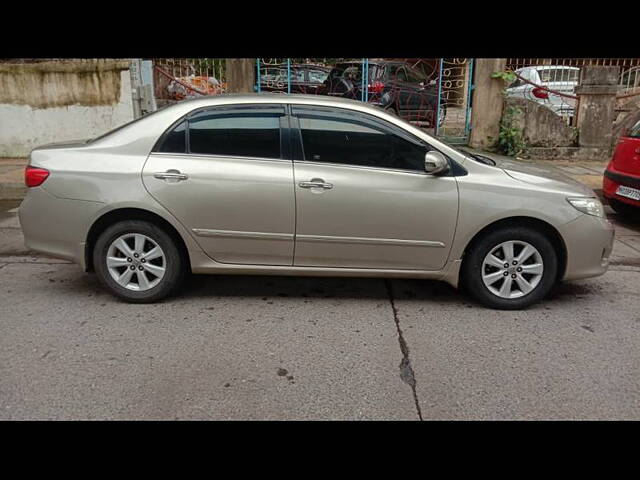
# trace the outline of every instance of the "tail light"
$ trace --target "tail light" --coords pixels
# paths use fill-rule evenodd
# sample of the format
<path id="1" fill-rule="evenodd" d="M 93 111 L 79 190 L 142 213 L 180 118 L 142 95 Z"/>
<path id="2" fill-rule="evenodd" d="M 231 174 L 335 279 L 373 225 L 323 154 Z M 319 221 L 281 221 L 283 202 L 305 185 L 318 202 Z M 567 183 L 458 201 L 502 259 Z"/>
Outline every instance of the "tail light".
<path id="1" fill-rule="evenodd" d="M 41 185 L 48 177 L 50 173 L 48 170 L 31 166 L 27 166 L 25 170 L 25 185 L 28 187 L 35 187 Z"/>
<path id="2" fill-rule="evenodd" d="M 377 81 L 376 81 L 371 84 L 368 85 L 368 89 L 369 93 L 375 93 L 379 94 L 383 92 L 385 86 L 383 82 Z"/>
<path id="3" fill-rule="evenodd" d="M 549 97 L 547 92 L 541 88 L 540 87 L 536 87 L 532 90 L 532 94 L 536 97 L 542 99 L 548 99 Z"/>

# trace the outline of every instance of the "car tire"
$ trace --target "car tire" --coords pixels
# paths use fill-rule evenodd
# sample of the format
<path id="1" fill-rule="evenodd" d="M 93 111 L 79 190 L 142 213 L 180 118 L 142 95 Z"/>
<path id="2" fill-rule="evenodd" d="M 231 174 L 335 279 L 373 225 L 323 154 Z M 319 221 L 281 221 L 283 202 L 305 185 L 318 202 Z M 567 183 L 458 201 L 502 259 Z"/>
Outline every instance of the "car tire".
<path id="1" fill-rule="evenodd" d="M 619 214 L 625 216 L 633 218 L 640 218 L 640 208 L 625 203 L 613 198 L 608 199 L 609 204 L 614 211 Z"/>
<path id="2" fill-rule="evenodd" d="M 544 234 L 531 228 L 514 226 L 491 231 L 481 237 L 470 246 L 464 257 L 461 272 L 461 285 L 477 301 L 490 308 L 506 310 L 524 309 L 544 298 L 556 283 L 558 268 L 558 256 L 552 243 Z M 512 256 L 505 255 L 511 247 Z M 496 266 L 492 263 L 500 263 Z"/>
<path id="3" fill-rule="evenodd" d="M 150 222 L 138 220 L 127 220 L 113 224 L 100 234 L 93 250 L 93 264 L 100 282 L 114 295 L 130 303 L 153 303 L 166 297 L 181 285 L 187 270 L 186 262 L 174 240 L 165 230 Z"/>

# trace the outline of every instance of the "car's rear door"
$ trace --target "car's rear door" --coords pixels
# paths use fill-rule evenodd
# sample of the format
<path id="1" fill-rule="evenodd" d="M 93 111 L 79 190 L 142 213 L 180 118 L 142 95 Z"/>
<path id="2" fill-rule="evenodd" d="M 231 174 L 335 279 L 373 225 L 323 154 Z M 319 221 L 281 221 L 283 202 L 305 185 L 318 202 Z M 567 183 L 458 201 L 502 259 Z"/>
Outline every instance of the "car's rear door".
<path id="1" fill-rule="evenodd" d="M 296 243 L 294 265 L 301 266 L 423 270 L 439 270 L 444 266 L 449 254 L 457 220 L 458 194 L 455 176 L 436 177 L 427 175 L 424 170 L 424 154 L 431 148 L 401 129 L 375 116 L 345 109 L 308 106 L 292 106 L 292 127 L 301 132 L 292 136 L 300 144 L 293 149 L 296 202 Z"/>
<path id="2" fill-rule="evenodd" d="M 193 113 L 165 134 L 149 157 L 143 169 L 144 185 L 153 197 L 168 210 L 191 232 L 198 243 L 211 258 L 222 263 L 276 265 L 291 265 L 293 257 L 295 210 L 293 186 L 293 170 L 288 151 L 288 122 L 283 105 L 269 104 L 214 107 Z"/>

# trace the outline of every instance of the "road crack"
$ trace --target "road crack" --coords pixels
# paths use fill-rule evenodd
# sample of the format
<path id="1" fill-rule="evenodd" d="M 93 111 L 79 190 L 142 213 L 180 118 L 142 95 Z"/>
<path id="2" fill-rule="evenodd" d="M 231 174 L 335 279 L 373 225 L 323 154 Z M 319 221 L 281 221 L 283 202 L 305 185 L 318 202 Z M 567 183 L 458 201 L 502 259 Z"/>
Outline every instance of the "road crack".
<path id="1" fill-rule="evenodd" d="M 399 321 L 398 314 L 392 289 L 391 283 L 389 279 L 384 280 L 387 290 L 398 335 L 398 339 L 403 358 L 402 359 L 399 366 L 400 370 L 400 378 L 411 387 L 415 405 L 418 416 L 421 421 L 423 420 L 422 414 L 416 388 L 417 384 L 414 371 L 411 364 L 409 348 L 403 334 Z"/>

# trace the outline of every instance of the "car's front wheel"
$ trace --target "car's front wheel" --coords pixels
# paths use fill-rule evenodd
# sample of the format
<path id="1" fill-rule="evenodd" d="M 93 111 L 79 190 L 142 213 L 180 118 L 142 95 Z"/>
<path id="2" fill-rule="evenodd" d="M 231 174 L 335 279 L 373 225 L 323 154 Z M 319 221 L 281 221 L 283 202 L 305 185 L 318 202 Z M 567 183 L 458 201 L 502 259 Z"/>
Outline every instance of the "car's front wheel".
<path id="1" fill-rule="evenodd" d="M 93 252 L 93 259 L 95 270 L 101 282 L 115 295 L 129 302 L 136 303 L 148 303 L 157 301 L 167 296 L 181 283 L 185 270 L 184 262 L 174 241 L 164 230 L 149 222 L 137 220 L 119 222 L 107 228 L 98 238 Z"/>
<path id="2" fill-rule="evenodd" d="M 461 272 L 463 285 L 471 296 L 487 307 L 501 309 L 520 309 L 525 308 L 545 297 L 554 285 L 557 277 L 558 267 L 558 257 L 553 245 L 546 236 L 538 231 L 525 227 L 507 227 L 487 233 L 473 244 L 465 255 Z"/>

